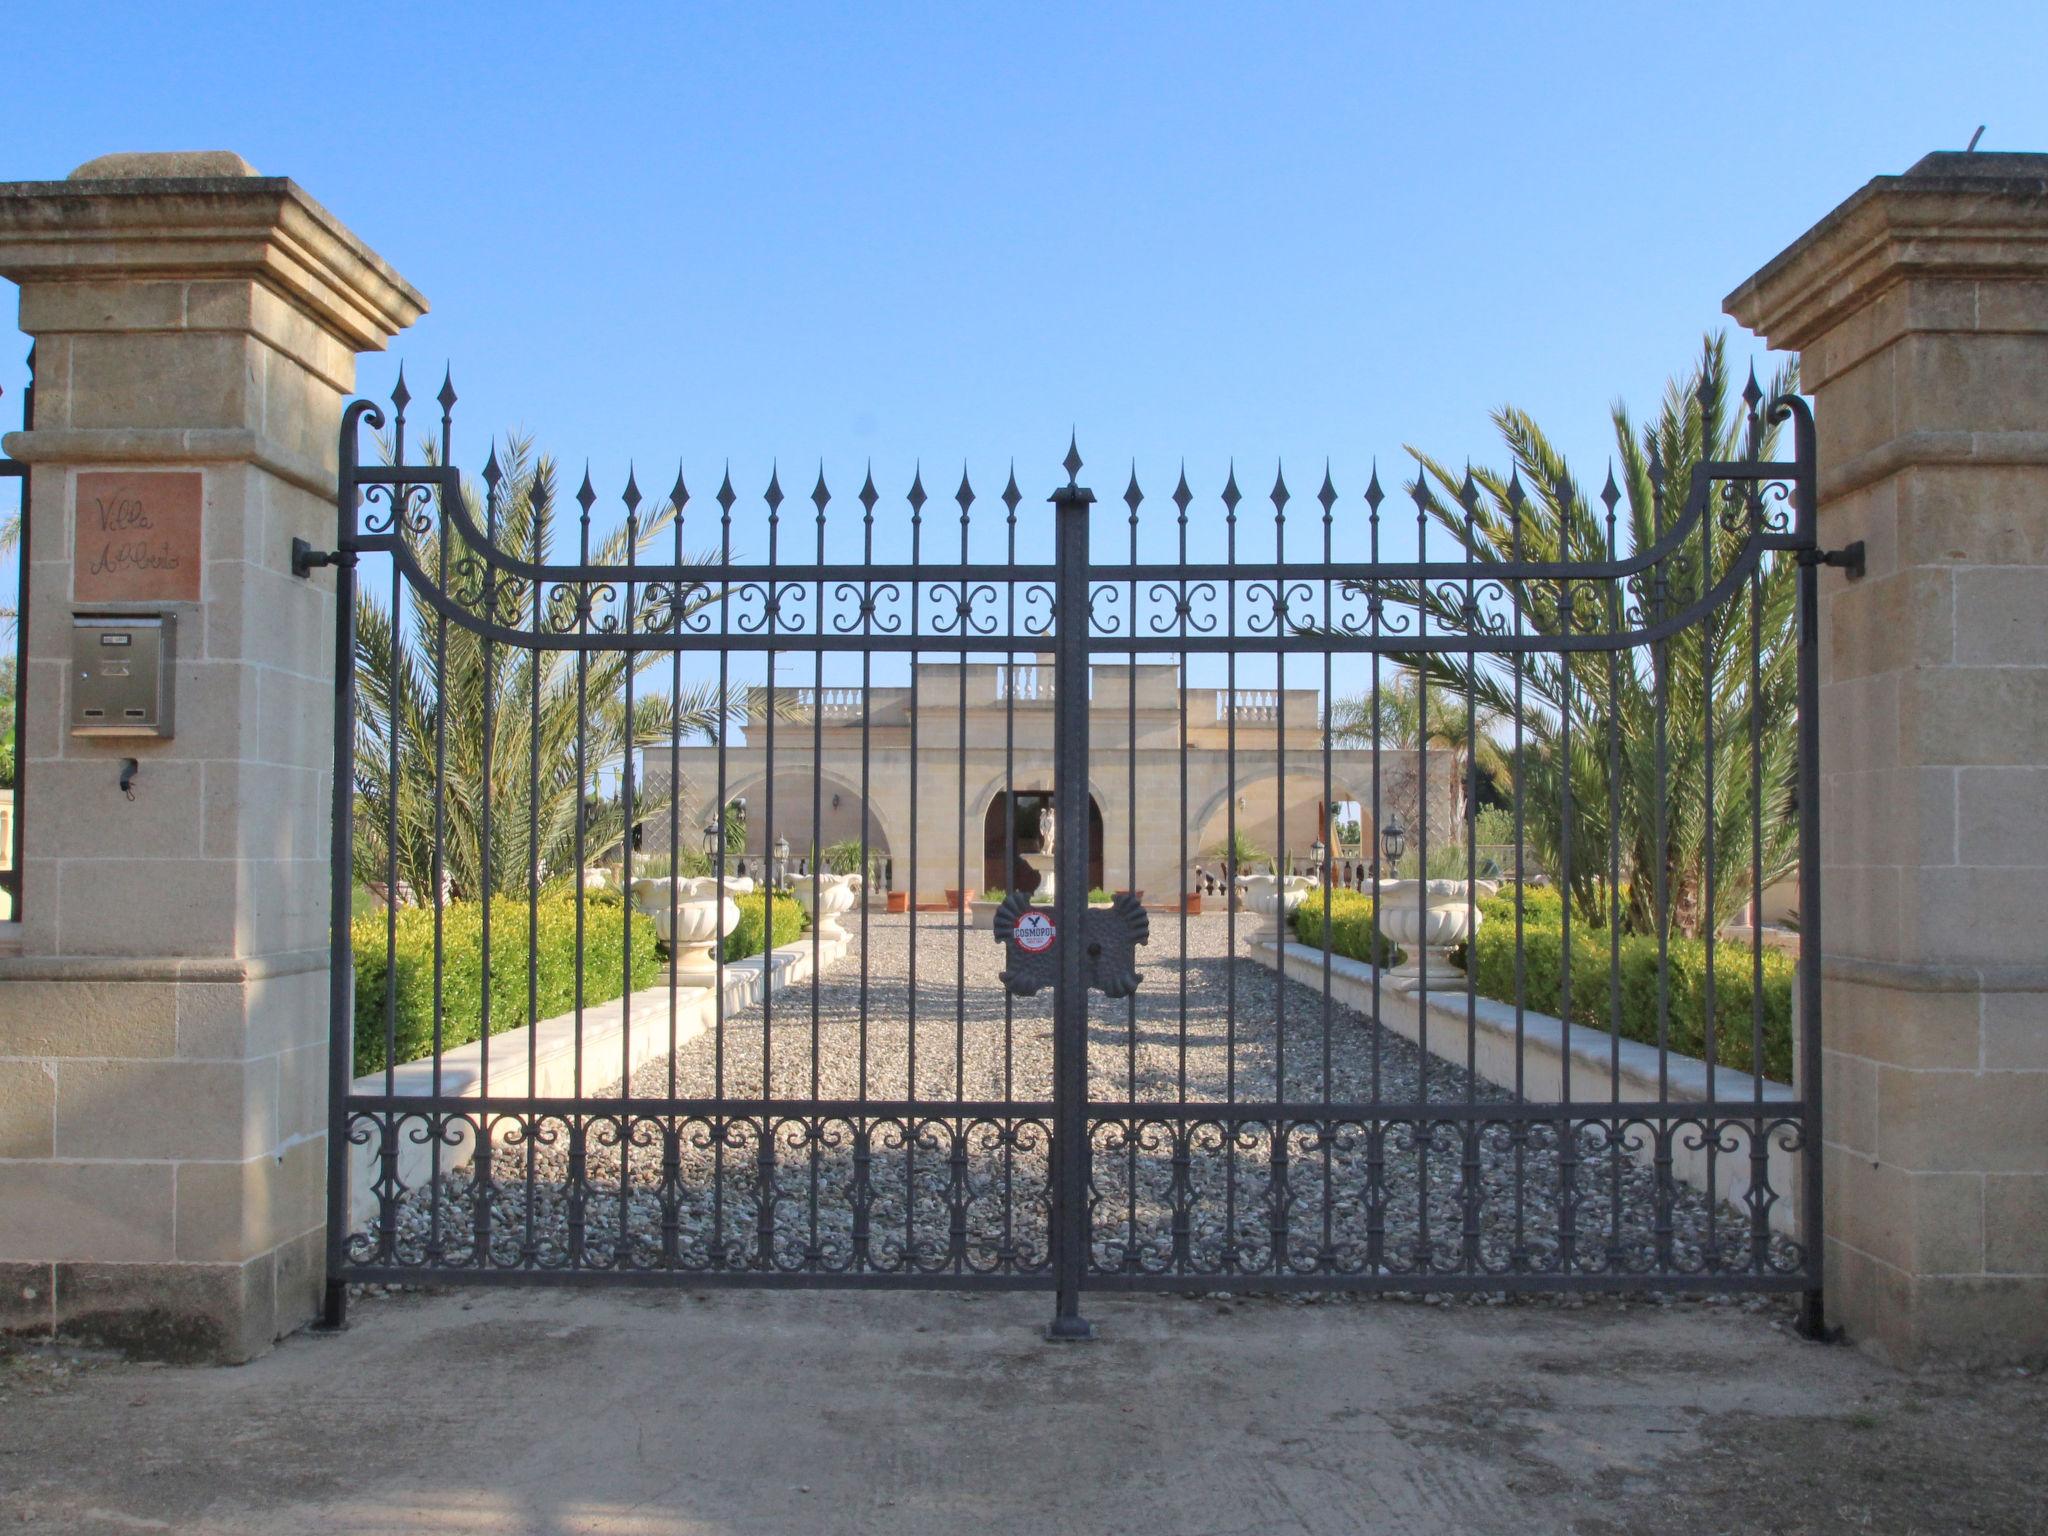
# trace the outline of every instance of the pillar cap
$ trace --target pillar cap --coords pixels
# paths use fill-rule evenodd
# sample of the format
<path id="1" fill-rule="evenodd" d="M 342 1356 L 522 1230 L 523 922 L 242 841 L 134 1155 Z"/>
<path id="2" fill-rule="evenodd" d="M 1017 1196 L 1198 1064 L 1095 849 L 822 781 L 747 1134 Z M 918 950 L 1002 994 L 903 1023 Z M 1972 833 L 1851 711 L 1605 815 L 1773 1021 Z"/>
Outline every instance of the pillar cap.
<path id="1" fill-rule="evenodd" d="M 379 350 L 426 311 L 426 299 L 350 230 L 289 178 L 257 176 L 239 155 L 219 152 L 110 155 L 88 162 L 63 181 L 0 183 L 0 275 L 20 284 L 119 279 L 214 281 L 239 278 L 257 281 L 308 313 L 354 351 Z"/>
<path id="2" fill-rule="evenodd" d="M 259 173 L 245 159 L 231 151 L 174 151 L 170 152 L 122 152 L 103 155 L 82 164 L 69 173 L 67 180 L 104 180 L 241 177 L 256 177 Z"/>
<path id="3" fill-rule="evenodd" d="M 1974 279 L 2048 279 L 2048 153 L 1937 152 L 1925 156 L 1904 174 L 1873 178 L 1728 296 L 1723 310 L 1774 348 L 1803 350 L 1896 284 L 1916 276 Z"/>

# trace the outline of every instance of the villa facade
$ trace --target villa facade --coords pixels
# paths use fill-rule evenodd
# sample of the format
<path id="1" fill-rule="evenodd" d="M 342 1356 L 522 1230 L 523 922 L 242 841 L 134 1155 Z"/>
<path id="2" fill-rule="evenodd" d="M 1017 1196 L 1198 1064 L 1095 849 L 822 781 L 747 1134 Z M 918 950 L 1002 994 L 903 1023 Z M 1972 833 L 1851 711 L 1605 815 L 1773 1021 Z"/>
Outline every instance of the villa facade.
<path id="1" fill-rule="evenodd" d="M 744 856 L 756 862 L 785 840 L 793 858 L 865 835 L 871 853 L 889 864 L 893 889 L 935 904 L 950 890 L 1029 887 L 1035 877 L 1018 854 L 1037 851 L 1037 818 L 1053 787 L 1053 670 L 1048 659 L 1024 665 L 918 660 L 909 686 L 778 690 L 769 785 L 769 691 L 751 689 L 743 745 L 701 743 L 643 752 L 641 794 L 666 804 L 671 771 L 679 775 L 678 841 L 695 848 L 718 803 L 746 802 Z M 1090 874 L 1093 887 L 1142 890 L 1148 903 L 1169 904 L 1193 886 L 1197 867 L 1215 872 L 1232 831 L 1266 858 L 1302 867 L 1317 841 L 1346 857 L 1331 828 L 1356 821 L 1368 859 L 1379 827 L 1396 818 L 1413 835 L 1426 816 L 1432 842 L 1451 835 L 1456 798 L 1454 757 L 1447 751 L 1325 745 L 1320 690 L 1182 687 L 1177 664 L 1094 666 L 1090 702 Z M 665 848 L 669 818 L 664 811 L 643 822 L 642 851 Z M 1005 826 L 1005 805 L 1016 819 L 1014 845 Z"/>

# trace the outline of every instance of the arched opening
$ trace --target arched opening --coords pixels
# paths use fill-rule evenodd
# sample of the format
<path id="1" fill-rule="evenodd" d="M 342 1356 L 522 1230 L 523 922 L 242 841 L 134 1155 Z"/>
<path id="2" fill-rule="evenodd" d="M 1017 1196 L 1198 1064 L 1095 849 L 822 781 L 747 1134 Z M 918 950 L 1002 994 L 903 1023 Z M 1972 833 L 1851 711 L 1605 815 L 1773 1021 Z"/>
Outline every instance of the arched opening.
<path id="1" fill-rule="evenodd" d="M 871 856 L 887 856 L 892 850 L 872 807 L 853 786 L 839 782 L 829 775 L 814 775 L 802 766 L 777 771 L 772 786 L 774 840 L 788 842 L 793 860 L 800 863 L 813 855 L 829 859 L 852 850 L 854 857 L 864 836 Z M 747 854 L 757 858 L 769 854 L 770 805 L 757 780 L 750 788 L 746 828 Z"/>
<path id="2" fill-rule="evenodd" d="M 1258 871 L 1283 866 L 1296 874 L 1309 869 L 1313 844 L 1320 842 L 1337 879 L 1362 879 L 1373 861 L 1376 831 L 1369 802 L 1343 781 L 1332 783 L 1327 801 L 1319 774 L 1289 772 L 1284 784 L 1284 816 L 1279 785 L 1271 774 L 1240 782 L 1233 793 L 1219 790 L 1191 822 L 1190 858 L 1212 873 L 1225 869 L 1232 860 L 1231 836 L 1234 823 L 1237 853 L 1247 869 Z"/>
<path id="3" fill-rule="evenodd" d="M 1038 824 L 1040 810 L 1053 804 L 1051 791 L 1004 791 L 992 797 L 985 816 L 983 890 L 1037 890 L 1041 876 L 1021 855 L 1040 851 Z M 1104 827 L 1100 808 L 1091 793 L 1088 818 L 1089 888 L 1102 888 L 1104 879 Z M 1018 857 L 1013 868 L 1006 867 L 1012 826 Z M 1063 828 L 1055 836 L 1066 836 Z"/>

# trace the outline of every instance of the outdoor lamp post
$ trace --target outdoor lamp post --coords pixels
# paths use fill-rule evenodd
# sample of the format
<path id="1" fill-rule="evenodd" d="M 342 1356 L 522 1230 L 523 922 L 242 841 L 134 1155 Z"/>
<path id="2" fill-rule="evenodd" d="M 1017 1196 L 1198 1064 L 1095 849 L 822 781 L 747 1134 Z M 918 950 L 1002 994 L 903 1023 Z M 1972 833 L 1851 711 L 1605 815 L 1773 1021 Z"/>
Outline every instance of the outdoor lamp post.
<path id="1" fill-rule="evenodd" d="M 1321 839 L 1317 838 L 1310 846 L 1308 853 L 1312 872 L 1319 880 L 1322 875 L 1327 855 L 1327 847 Z"/>
<path id="2" fill-rule="evenodd" d="M 786 837 L 778 836 L 772 850 L 775 863 L 775 882 L 778 886 L 786 883 L 787 868 L 790 856 L 790 847 Z"/>
<path id="3" fill-rule="evenodd" d="M 719 820 L 715 817 L 704 825 L 701 831 L 702 850 L 708 858 L 716 859 L 719 850 L 721 827 Z"/>
<path id="4" fill-rule="evenodd" d="M 1382 829 L 1381 840 L 1385 860 L 1391 873 L 1392 867 L 1397 865 L 1405 849 L 1406 831 L 1397 817 L 1391 817 Z"/>

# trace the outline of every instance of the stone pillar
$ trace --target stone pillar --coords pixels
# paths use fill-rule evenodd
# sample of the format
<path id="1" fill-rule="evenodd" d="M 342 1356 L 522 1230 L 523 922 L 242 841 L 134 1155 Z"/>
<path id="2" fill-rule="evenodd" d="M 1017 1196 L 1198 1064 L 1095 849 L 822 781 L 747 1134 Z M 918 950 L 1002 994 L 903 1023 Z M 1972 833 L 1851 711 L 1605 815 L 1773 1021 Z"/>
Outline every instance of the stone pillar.
<path id="1" fill-rule="evenodd" d="M 293 537 L 331 546 L 337 429 L 359 351 L 381 348 L 425 308 L 420 295 L 289 179 L 259 177 L 235 155 L 107 156 L 62 182 L 0 184 L 0 274 L 20 285 L 20 327 L 37 341 L 36 427 L 5 438 L 5 451 L 31 465 L 24 898 L 20 919 L 0 941 L 0 1327 L 85 1334 L 176 1357 L 243 1360 L 316 1314 L 322 1282 L 334 619 L 332 574 L 292 575 Z M 72 621 L 79 614 L 165 614 L 176 621 L 171 740 L 72 735 Z M 136 760 L 131 796 L 118 787 L 124 759 Z"/>
<path id="2" fill-rule="evenodd" d="M 1797 349 L 1818 420 L 1820 540 L 1829 548 L 1864 541 L 1867 576 L 1821 573 L 1826 1282 L 1831 1316 L 1851 1337 L 1898 1361 L 2016 1359 L 2048 1350 L 2048 155 L 1939 153 L 1859 190 L 1727 299 L 1727 312 L 1778 348 Z"/>

